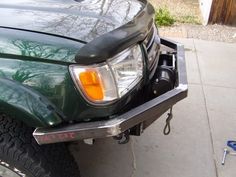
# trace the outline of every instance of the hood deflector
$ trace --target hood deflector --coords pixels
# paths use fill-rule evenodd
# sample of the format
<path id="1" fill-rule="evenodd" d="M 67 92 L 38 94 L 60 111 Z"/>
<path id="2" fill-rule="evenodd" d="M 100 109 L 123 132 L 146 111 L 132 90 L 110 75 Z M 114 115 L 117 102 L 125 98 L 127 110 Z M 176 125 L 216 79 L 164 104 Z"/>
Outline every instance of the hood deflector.
<path id="1" fill-rule="evenodd" d="M 153 24 L 153 18 L 155 11 L 151 4 L 147 2 L 143 2 L 145 3 L 145 7 L 133 20 L 126 24 L 112 31 L 98 37 L 93 40 L 82 47 L 78 52 L 75 59 L 78 64 L 84 65 L 88 65 L 96 63 L 101 63 L 112 57 L 128 47 L 137 43 L 144 40 L 147 34 L 151 28 Z"/>

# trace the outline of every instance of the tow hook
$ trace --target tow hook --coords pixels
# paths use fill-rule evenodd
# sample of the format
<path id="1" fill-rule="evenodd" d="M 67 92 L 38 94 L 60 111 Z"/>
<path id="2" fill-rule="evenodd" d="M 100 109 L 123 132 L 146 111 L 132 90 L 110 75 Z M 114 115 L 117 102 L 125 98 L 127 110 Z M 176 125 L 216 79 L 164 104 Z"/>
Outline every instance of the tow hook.
<path id="1" fill-rule="evenodd" d="M 171 106 L 169 113 L 167 115 L 166 124 L 164 128 L 163 133 L 165 135 L 169 135 L 171 131 L 171 129 L 170 122 L 173 117 L 172 111 L 172 107 Z"/>
<path id="2" fill-rule="evenodd" d="M 130 130 L 128 130 L 124 132 L 117 136 L 113 137 L 115 140 L 118 140 L 118 144 L 125 144 L 129 142 L 130 138 Z"/>

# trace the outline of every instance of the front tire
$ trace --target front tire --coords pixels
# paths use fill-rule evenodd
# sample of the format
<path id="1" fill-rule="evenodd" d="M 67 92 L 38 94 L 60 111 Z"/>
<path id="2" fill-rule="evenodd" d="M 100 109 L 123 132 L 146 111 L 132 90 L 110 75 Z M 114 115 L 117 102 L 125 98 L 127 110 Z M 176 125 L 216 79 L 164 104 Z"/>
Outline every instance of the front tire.
<path id="1" fill-rule="evenodd" d="M 33 129 L 26 126 L 21 122 L 14 120 L 8 116 L 4 114 L 0 114 L 0 165 L 3 169 L 5 168 L 16 174 L 16 176 L 25 177 L 80 177 L 78 168 L 72 156 L 64 143 L 59 144 L 47 145 L 39 146 L 34 139 L 32 135 Z"/>

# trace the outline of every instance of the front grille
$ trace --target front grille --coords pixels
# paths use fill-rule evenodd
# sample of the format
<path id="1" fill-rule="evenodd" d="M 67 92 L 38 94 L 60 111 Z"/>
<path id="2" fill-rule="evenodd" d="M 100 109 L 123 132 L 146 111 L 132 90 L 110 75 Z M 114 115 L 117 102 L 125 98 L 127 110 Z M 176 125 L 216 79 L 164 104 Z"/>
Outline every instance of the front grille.
<path id="1" fill-rule="evenodd" d="M 156 39 L 160 38 L 159 37 L 157 33 L 157 30 L 155 26 L 154 24 L 147 36 L 145 40 L 144 41 L 144 45 L 146 46 L 148 57 L 148 67 L 150 71 L 156 70 L 154 69 L 157 67 L 158 61 L 159 52 L 160 48 L 160 43 Z"/>
<path id="2" fill-rule="evenodd" d="M 153 43 L 154 39 L 154 27 L 152 27 L 145 40 L 144 43 L 147 49 L 148 50 L 149 50 Z"/>

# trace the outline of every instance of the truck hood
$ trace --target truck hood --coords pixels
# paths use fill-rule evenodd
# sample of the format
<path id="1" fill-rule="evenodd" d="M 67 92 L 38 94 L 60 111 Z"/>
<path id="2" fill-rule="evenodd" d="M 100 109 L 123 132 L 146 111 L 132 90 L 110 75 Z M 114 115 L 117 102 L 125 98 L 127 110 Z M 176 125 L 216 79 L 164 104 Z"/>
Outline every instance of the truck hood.
<path id="1" fill-rule="evenodd" d="M 135 0 L 39 0 L 0 0 L 0 26 L 42 32 L 63 36 L 88 42 L 129 22 L 141 11 L 144 5 L 141 1 Z"/>

